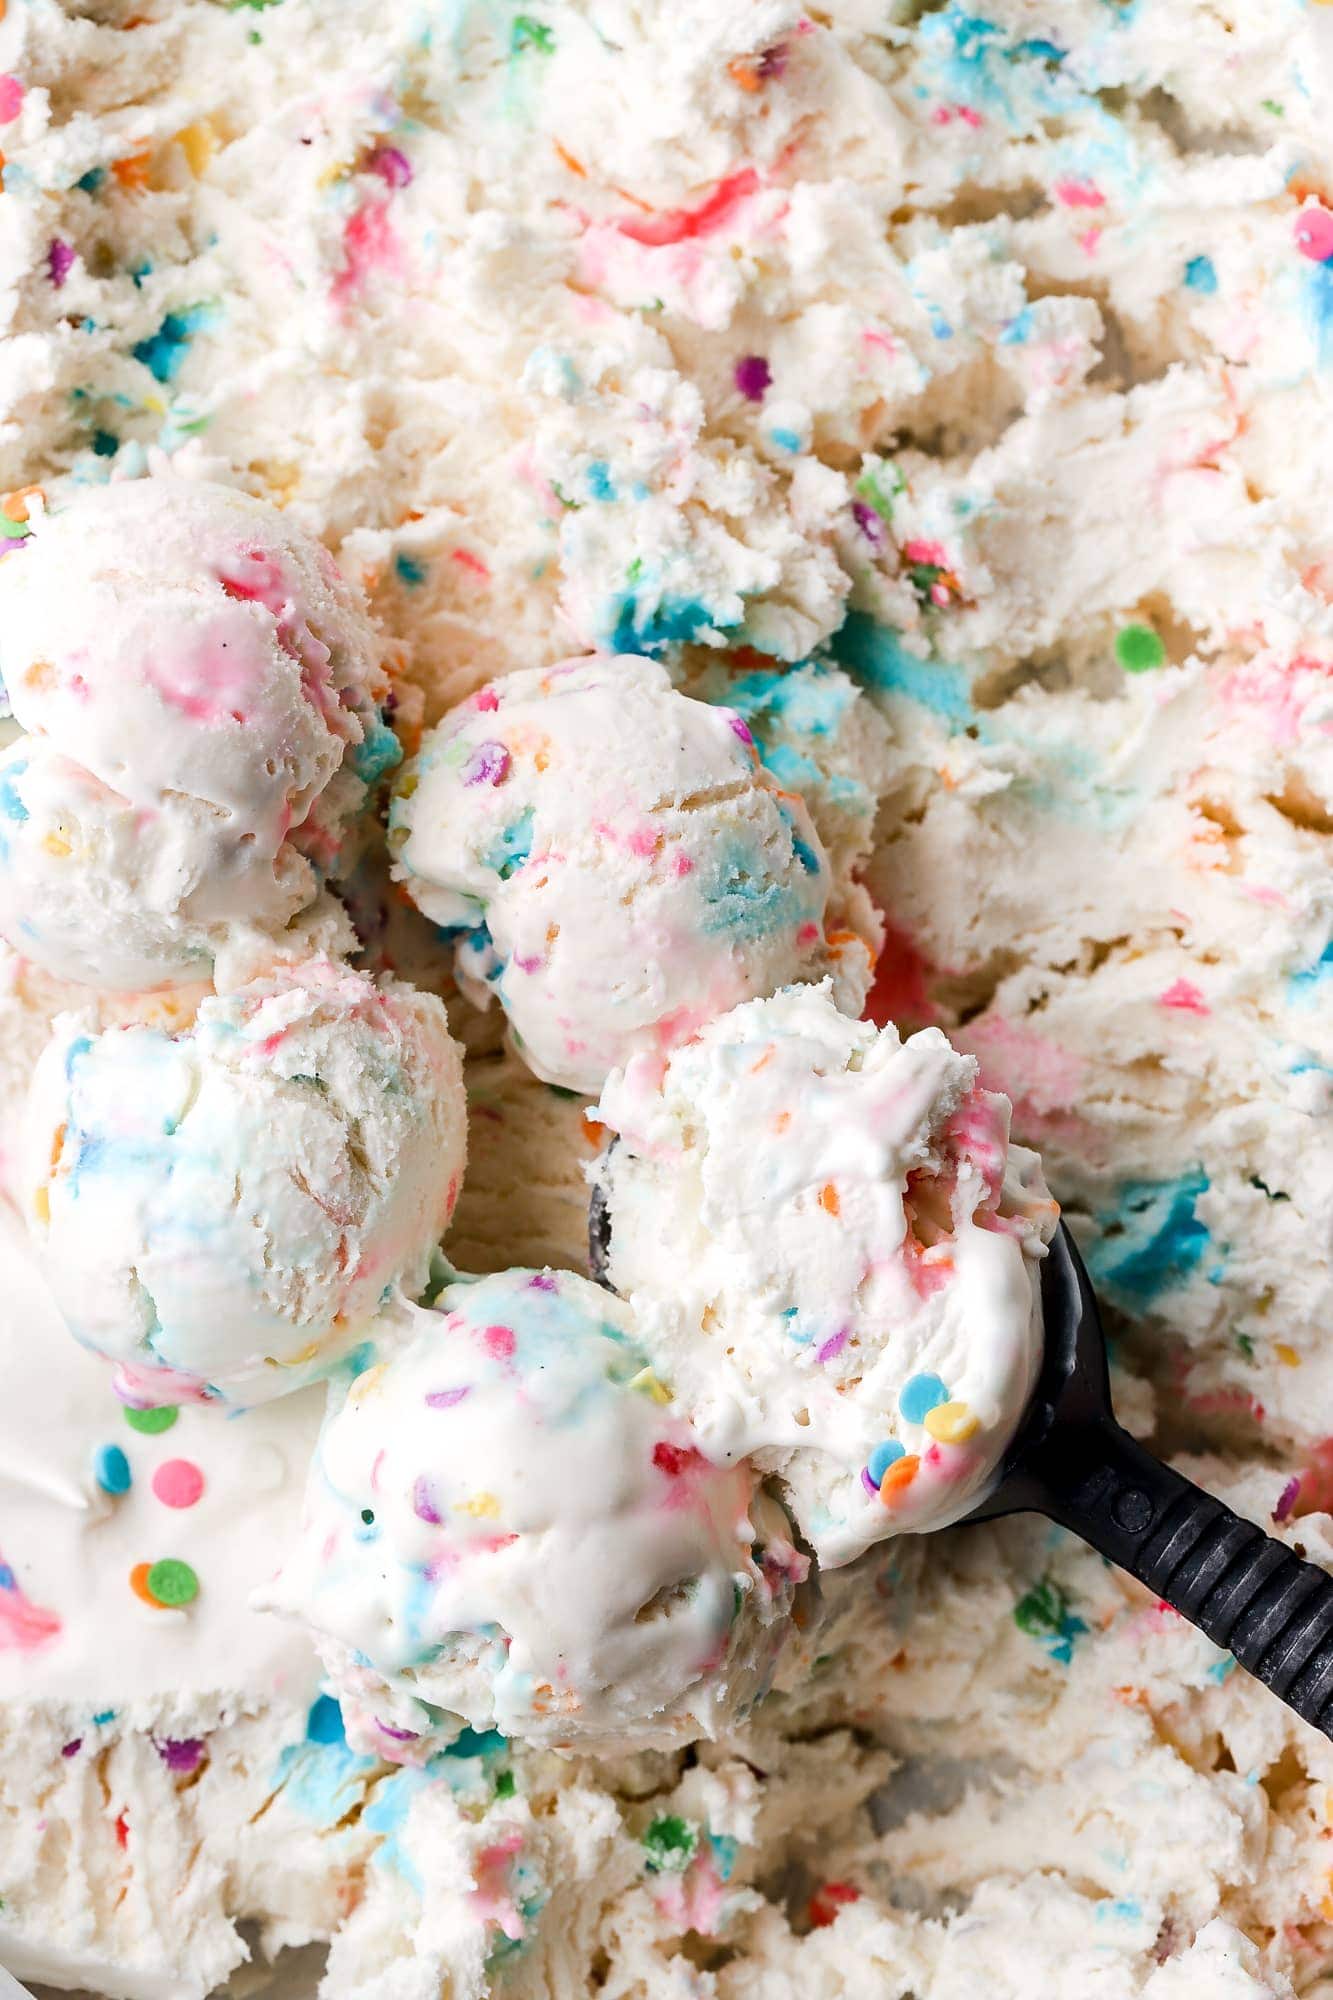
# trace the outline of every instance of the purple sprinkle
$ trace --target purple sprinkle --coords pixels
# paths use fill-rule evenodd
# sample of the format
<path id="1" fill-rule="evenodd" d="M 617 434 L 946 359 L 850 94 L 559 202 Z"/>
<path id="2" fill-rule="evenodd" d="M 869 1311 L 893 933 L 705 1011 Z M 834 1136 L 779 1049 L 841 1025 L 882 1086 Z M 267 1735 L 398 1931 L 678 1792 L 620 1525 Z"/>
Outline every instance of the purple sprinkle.
<path id="1" fill-rule="evenodd" d="M 442 1518 L 434 1500 L 429 1480 L 426 1475 L 419 1475 L 414 1483 L 412 1498 L 413 1511 L 418 1518 L 432 1525 L 441 1525 Z"/>
<path id="2" fill-rule="evenodd" d="M 367 169 L 376 174 L 390 187 L 401 188 L 411 184 L 413 177 L 413 170 L 410 162 L 404 153 L 396 147 L 384 146 L 375 149 L 366 161 Z"/>
<path id="3" fill-rule="evenodd" d="M 557 1278 L 552 1273 L 537 1273 L 529 1281 L 529 1288 L 548 1293 L 553 1293 L 558 1290 Z"/>
<path id="4" fill-rule="evenodd" d="M 159 1756 L 170 1771 L 188 1775 L 198 1769 L 204 1758 L 205 1746 L 201 1739 L 163 1739 L 154 1741 Z"/>
<path id="5" fill-rule="evenodd" d="M 68 1759 L 77 1755 L 82 1745 L 82 1738 L 72 1740 L 62 1746 L 61 1753 L 62 1757 Z"/>
<path id="6" fill-rule="evenodd" d="M 750 355 L 742 358 L 735 364 L 734 378 L 737 389 L 750 401 L 761 402 L 772 381 L 771 371 L 765 356 Z"/>
<path id="7" fill-rule="evenodd" d="M 425 1398 L 426 1406 L 437 1409 L 445 1409 L 454 1407 L 470 1393 L 470 1385 L 463 1386 L 441 1391 L 428 1393 Z"/>
<path id="8" fill-rule="evenodd" d="M 47 264 L 50 281 L 56 289 L 62 288 L 75 261 L 76 254 L 71 244 L 62 239 L 56 238 L 51 240 L 47 256 Z"/>
<path id="9" fill-rule="evenodd" d="M 778 79 L 784 74 L 788 60 L 788 51 L 785 43 L 780 43 L 763 52 L 756 67 L 758 77 L 767 80 Z"/>
<path id="10" fill-rule="evenodd" d="M 1277 1522 L 1284 1522 L 1290 1515 L 1300 1491 L 1301 1481 L 1299 1477 L 1292 1477 L 1285 1485 L 1273 1511 L 1272 1518 Z"/>
<path id="11" fill-rule="evenodd" d="M 844 1327 L 816 1350 L 815 1360 L 821 1364 L 837 1356 L 847 1344 L 850 1337 L 850 1329 Z"/>
<path id="12" fill-rule="evenodd" d="M 861 1482 L 866 1491 L 873 1497 L 878 1497 L 879 1490 L 865 1465 L 861 1467 L 860 1474 Z"/>
<path id="13" fill-rule="evenodd" d="M 511 767 L 510 754 L 503 744 L 487 740 L 476 747 L 463 770 L 463 782 L 465 786 L 474 786 L 483 783 L 498 785 L 506 778 Z"/>
<path id="14" fill-rule="evenodd" d="M 754 748 L 754 739 L 752 733 L 743 719 L 740 715 L 730 710 L 723 710 L 733 734 L 748 747 Z"/>
<path id="15" fill-rule="evenodd" d="M 5 555 L 10 551 L 24 547 L 27 537 L 22 538 L 0 538 L 0 556 Z"/>
<path id="16" fill-rule="evenodd" d="M 873 508 L 859 500 L 854 500 L 851 509 L 853 516 L 862 532 L 869 541 L 878 547 L 883 545 L 884 539 L 883 524 Z"/>
<path id="17" fill-rule="evenodd" d="M 381 1734 L 395 1741 L 404 1742 L 416 1740 L 418 1732 L 396 1728 L 391 1726 L 386 1723 L 377 1721 L 376 1726 Z"/>
<path id="18" fill-rule="evenodd" d="M 546 961 L 541 955 L 525 956 L 515 951 L 510 962 L 520 972 L 530 975 L 542 969 Z"/>

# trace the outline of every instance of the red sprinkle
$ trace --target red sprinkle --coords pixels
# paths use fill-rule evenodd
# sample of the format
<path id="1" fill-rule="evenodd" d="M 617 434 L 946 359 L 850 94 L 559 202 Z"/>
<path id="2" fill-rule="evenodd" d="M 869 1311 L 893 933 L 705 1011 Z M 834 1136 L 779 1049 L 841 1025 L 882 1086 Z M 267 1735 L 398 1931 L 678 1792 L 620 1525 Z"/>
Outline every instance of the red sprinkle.
<path id="1" fill-rule="evenodd" d="M 860 1900 L 861 1892 L 856 1886 L 848 1882 L 835 1880 L 824 1883 L 811 1897 L 808 1907 L 808 1919 L 812 1928 L 823 1928 L 833 1923 L 841 1909 Z"/>

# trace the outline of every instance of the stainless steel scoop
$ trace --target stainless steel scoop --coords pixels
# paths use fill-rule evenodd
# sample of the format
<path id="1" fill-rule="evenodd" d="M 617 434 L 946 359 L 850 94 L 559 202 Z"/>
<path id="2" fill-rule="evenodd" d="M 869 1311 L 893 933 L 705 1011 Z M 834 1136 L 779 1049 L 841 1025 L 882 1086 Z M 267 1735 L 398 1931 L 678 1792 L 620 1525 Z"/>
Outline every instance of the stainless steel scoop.
<path id="1" fill-rule="evenodd" d="M 1062 1222 L 1043 1262 L 1041 1283 L 1045 1337 L 1042 1370 L 1027 1410 L 989 1494 L 964 1518 L 975 1522 L 1017 1512 L 1037 1512 L 1071 1530 L 1189 1620 L 1308 1721 L 1333 1738 L 1333 1576 L 1297 1555 L 1144 1449 L 1112 1415 L 1106 1348 L 1096 1300 L 1076 1245 Z M 594 1185 L 589 1216 L 590 1266 L 599 1283 L 608 1284 L 611 1222 L 604 1191 Z"/>

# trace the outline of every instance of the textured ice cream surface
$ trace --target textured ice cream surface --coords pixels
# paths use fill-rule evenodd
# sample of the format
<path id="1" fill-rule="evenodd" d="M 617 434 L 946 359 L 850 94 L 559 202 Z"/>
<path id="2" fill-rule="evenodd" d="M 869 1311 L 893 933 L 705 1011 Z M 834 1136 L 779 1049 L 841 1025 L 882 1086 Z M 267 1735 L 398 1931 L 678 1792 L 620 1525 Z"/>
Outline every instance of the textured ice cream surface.
<path id="1" fill-rule="evenodd" d="M 32 533 L 0 562 L 0 675 L 26 739 L 9 749 L 0 772 L 0 928 L 12 944 L 60 976 L 102 986 L 144 987 L 198 979 L 231 931 L 278 932 L 312 897 L 336 855 L 345 821 L 400 753 L 374 705 L 386 694 L 381 642 L 361 602 L 322 546 L 272 507 L 226 487 L 167 476 L 112 484 L 34 521 Z"/>
<path id="2" fill-rule="evenodd" d="M 26 1112 L 21 1201 L 37 1251 L 68 1324 L 80 1341 L 117 1363 L 117 1381 L 129 1401 L 168 1404 L 194 1397 L 243 1404 L 270 1400 L 332 1370 L 355 1352 L 388 1295 L 425 1287 L 431 1254 L 452 1214 L 466 1154 L 461 1060 L 439 1000 L 408 987 L 385 986 L 328 959 L 315 959 L 231 993 L 205 997 L 192 1024 L 180 1030 L 130 1025 L 93 1032 L 76 1016 L 63 1016 L 36 1067 Z"/>
<path id="3" fill-rule="evenodd" d="M 482 1005 L 494 994 L 505 1010 L 516 1047 L 537 1074 L 552 1083 L 595 1093 L 611 1070 L 642 1050 L 668 1049 L 734 1003 L 834 968 L 851 1005 L 858 1010 L 869 972 L 869 950 L 858 936 L 826 927 L 832 875 L 801 796 L 783 791 L 758 762 L 749 728 L 734 711 L 679 695 L 662 665 L 636 657 L 590 656 L 490 683 L 438 725 L 398 782 L 389 830 L 396 871 L 427 916 L 460 932 L 456 956 L 459 983 Z"/>
<path id="4" fill-rule="evenodd" d="M 750 1467 L 713 1465 L 663 1391 L 635 1337 L 629 1310 L 589 1281 L 568 1272 L 513 1270 L 447 1286 L 434 1308 L 400 1307 L 395 1352 L 336 1396 L 315 1454 L 300 1541 L 262 1602 L 309 1621 L 349 1714 L 353 1740 L 394 1761 L 422 1761 L 470 1726 L 543 1743 L 613 1749 L 714 1735 L 745 1712 L 767 1685 L 807 1563 L 792 1545 L 783 1511 L 759 1490 Z"/>
<path id="5" fill-rule="evenodd" d="M 698 1426 L 706 1450 L 725 1459 L 747 1454 L 784 1481 L 795 1520 L 825 1564 L 841 1564 L 887 1534 L 937 1527 L 962 1515 L 979 1494 L 1011 1439 L 1034 1383 L 1041 1342 L 1038 1263 L 1057 1217 L 1033 1153 L 1008 1143 L 1009 1103 L 977 1085 L 977 1065 L 933 1029 L 909 1038 L 841 1015 L 826 987 L 794 989 L 737 1007 L 667 1059 L 640 1057 L 608 1081 L 597 1116 L 618 1141 L 596 1166 L 610 1221 L 609 1280 L 629 1301 L 656 1369 Z"/>

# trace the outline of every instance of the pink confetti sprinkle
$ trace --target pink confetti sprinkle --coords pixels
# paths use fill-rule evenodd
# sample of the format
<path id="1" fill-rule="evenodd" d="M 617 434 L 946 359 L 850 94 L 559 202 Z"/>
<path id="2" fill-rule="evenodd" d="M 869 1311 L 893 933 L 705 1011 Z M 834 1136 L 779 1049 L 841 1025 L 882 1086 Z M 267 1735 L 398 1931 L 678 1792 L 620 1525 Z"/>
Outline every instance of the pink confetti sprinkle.
<path id="1" fill-rule="evenodd" d="M 1284 1522 L 1289 1518 L 1301 1489 L 1301 1481 L 1299 1477 L 1292 1477 L 1285 1485 L 1273 1510 L 1272 1517 L 1275 1522 Z"/>
<path id="2" fill-rule="evenodd" d="M 434 1498 L 430 1481 L 425 1474 L 418 1476 L 413 1485 L 412 1504 L 414 1514 L 420 1519 L 432 1525 L 441 1525 L 442 1518 Z"/>
<path id="3" fill-rule="evenodd" d="M 666 210 L 647 215 L 636 214 L 619 219 L 614 226 L 620 234 L 648 247 L 663 247 L 709 235 L 723 228 L 760 186 L 758 174 L 753 168 L 746 168 L 723 178 L 705 200 L 692 209 Z"/>
<path id="4" fill-rule="evenodd" d="M 1159 995 L 1159 1004 L 1168 1008 L 1204 1016 L 1208 1015 L 1210 1010 L 1200 989 L 1182 976 Z"/>
<path id="5" fill-rule="evenodd" d="M 65 1759 L 70 1759 L 77 1755 L 82 1746 L 82 1738 L 76 1738 L 64 1744 L 61 1749 L 61 1756 Z"/>
<path id="6" fill-rule="evenodd" d="M 558 1289 L 558 1282 L 554 1274 L 547 1272 L 535 1273 L 530 1279 L 528 1288 L 546 1293 L 555 1293 Z"/>
<path id="7" fill-rule="evenodd" d="M 50 242 L 47 255 L 47 265 L 50 281 L 55 289 L 62 289 L 76 258 L 76 254 L 72 246 L 64 239 L 56 238 Z"/>
<path id="8" fill-rule="evenodd" d="M 510 772 L 512 761 L 507 747 L 498 741 L 486 741 L 476 747 L 464 768 L 462 776 L 465 788 L 482 784 L 496 786 L 502 783 Z"/>
<path id="9" fill-rule="evenodd" d="M 470 1392 L 470 1384 L 446 1390 L 428 1393 L 424 1399 L 428 1407 L 436 1409 L 446 1409 L 456 1407 Z"/>
<path id="10" fill-rule="evenodd" d="M 1318 204 L 1302 208 L 1294 220 L 1294 233 L 1297 248 L 1302 255 L 1314 262 L 1322 263 L 1333 259 L 1333 213 Z"/>
<path id="11" fill-rule="evenodd" d="M 473 696 L 473 702 L 476 708 L 483 712 L 493 712 L 498 710 L 500 704 L 497 692 L 491 687 L 483 687 Z"/>
<path id="12" fill-rule="evenodd" d="M 24 102 L 25 92 L 18 78 L 9 74 L 2 74 L 0 78 L 0 124 L 9 123 L 18 118 Z"/>
<path id="13" fill-rule="evenodd" d="M 851 510 L 856 523 L 868 541 L 875 547 L 882 547 L 885 539 L 883 523 L 872 507 L 859 500 L 853 500 Z"/>
<path id="14" fill-rule="evenodd" d="M 842 1328 L 816 1350 L 815 1359 L 821 1364 L 836 1357 L 846 1346 L 850 1337 L 850 1329 Z"/>
<path id="15" fill-rule="evenodd" d="M 1056 182 L 1052 190 L 1056 198 L 1063 206 L 1078 209 L 1097 209 L 1105 206 L 1105 197 L 1092 181 L 1071 177 Z"/>
<path id="16" fill-rule="evenodd" d="M 382 146 L 376 148 L 365 161 L 366 170 L 380 177 L 389 187 L 402 188 L 410 185 L 413 179 L 412 165 L 405 154 L 398 148 L 391 146 Z"/>
<path id="17" fill-rule="evenodd" d="M 172 1459 L 158 1467 L 152 1478 L 152 1491 L 161 1503 L 173 1509 L 183 1510 L 194 1506 L 202 1495 L 205 1483 L 202 1471 L 194 1462 L 184 1459 Z"/>
<path id="18" fill-rule="evenodd" d="M 512 1356 L 516 1347 L 516 1338 L 512 1329 L 503 1325 L 492 1325 L 483 1330 L 483 1341 L 488 1353 L 499 1359 L 506 1359 Z"/>
<path id="19" fill-rule="evenodd" d="M 749 748 L 754 748 L 754 738 L 748 726 L 740 715 L 730 709 L 725 709 L 721 712 L 726 716 L 731 732 L 744 744 Z"/>
<path id="20" fill-rule="evenodd" d="M 772 381 L 771 369 L 765 357 L 757 355 L 747 355 L 736 362 L 734 370 L 735 385 L 739 392 L 750 401 L 761 402 Z"/>

